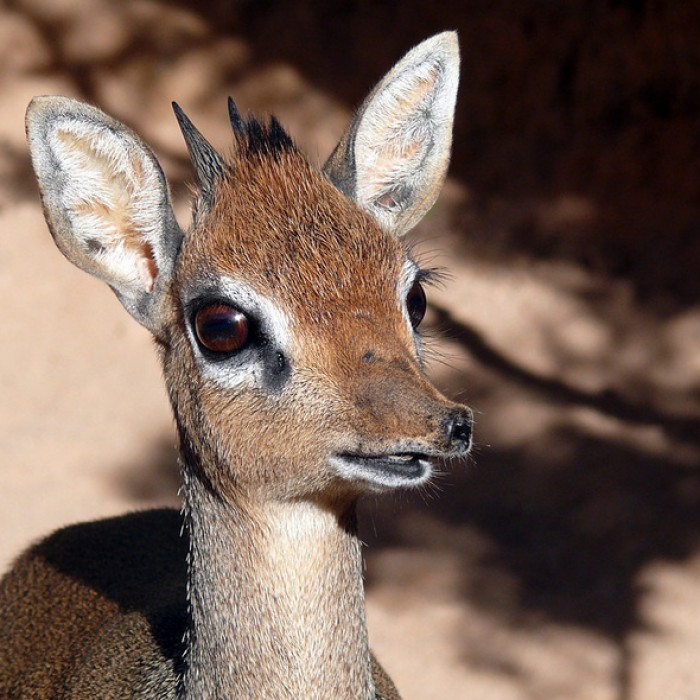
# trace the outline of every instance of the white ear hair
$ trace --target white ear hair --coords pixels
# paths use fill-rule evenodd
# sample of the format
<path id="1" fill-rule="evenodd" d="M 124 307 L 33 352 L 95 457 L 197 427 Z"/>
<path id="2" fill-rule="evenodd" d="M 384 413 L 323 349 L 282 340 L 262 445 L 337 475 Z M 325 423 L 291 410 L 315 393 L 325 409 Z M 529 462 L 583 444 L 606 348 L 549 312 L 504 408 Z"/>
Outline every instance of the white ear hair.
<path id="1" fill-rule="evenodd" d="M 423 42 L 410 51 L 373 90 L 323 169 L 337 187 L 375 217 L 384 228 L 398 236 L 403 235 L 422 218 L 435 201 L 444 180 L 449 160 L 459 72 L 459 49 L 455 32 L 445 32 Z"/>
<path id="2" fill-rule="evenodd" d="M 64 97 L 43 97 L 32 100 L 27 112 L 27 130 L 33 164 L 39 184 L 46 218 L 57 245 L 71 262 L 106 282 L 113 288 L 128 311 L 153 332 L 157 332 L 162 321 L 160 305 L 170 278 L 183 235 L 172 212 L 167 184 L 159 164 L 150 150 L 131 130 L 91 106 Z"/>

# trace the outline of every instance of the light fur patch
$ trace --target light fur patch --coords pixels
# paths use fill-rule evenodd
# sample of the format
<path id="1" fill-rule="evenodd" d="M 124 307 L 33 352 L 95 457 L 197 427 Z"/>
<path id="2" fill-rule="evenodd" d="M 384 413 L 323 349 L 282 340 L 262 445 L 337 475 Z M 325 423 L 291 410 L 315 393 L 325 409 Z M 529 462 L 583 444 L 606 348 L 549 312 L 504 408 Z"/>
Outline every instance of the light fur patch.
<path id="1" fill-rule="evenodd" d="M 453 118 L 458 84 L 459 56 L 455 36 L 449 32 L 422 43 L 407 54 L 382 81 L 367 103 L 356 133 L 354 152 L 357 174 L 355 195 L 359 204 L 369 211 L 384 229 L 401 236 L 420 219 L 436 199 L 445 176 L 451 147 Z"/>
<path id="2" fill-rule="evenodd" d="M 157 239 L 162 222 L 161 182 L 155 166 L 141 158 L 125 146 L 124 139 L 107 127 L 83 120 L 64 119 L 57 120 L 48 138 L 49 147 L 63 177 L 61 201 L 69 219 L 75 238 L 84 250 L 93 256 L 115 282 L 151 292 L 158 270 L 158 264 L 154 250 L 149 241 Z"/>

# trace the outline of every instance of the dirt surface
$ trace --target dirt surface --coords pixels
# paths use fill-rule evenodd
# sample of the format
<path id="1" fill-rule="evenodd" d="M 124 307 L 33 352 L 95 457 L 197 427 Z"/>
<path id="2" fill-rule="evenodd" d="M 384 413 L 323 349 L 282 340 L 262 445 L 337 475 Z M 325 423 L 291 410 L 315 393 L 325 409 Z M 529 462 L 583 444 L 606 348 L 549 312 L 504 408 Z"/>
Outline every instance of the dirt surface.
<path id="1" fill-rule="evenodd" d="M 4 568 L 26 544 L 62 524 L 178 501 L 174 432 L 149 335 L 130 319 L 108 289 L 70 266 L 53 246 L 41 214 L 23 134 L 23 112 L 33 94 L 66 94 L 92 101 L 142 134 L 158 154 L 174 189 L 181 224 L 188 221 L 190 168 L 169 103 L 177 100 L 215 145 L 225 150 L 229 137 L 225 97 L 233 94 L 242 109 L 275 113 L 315 163 L 324 161 L 364 93 L 413 44 L 440 29 L 459 28 L 464 55 L 452 174 L 438 204 L 415 232 L 420 259 L 450 272 L 430 296 L 431 372 L 445 392 L 472 404 L 478 413 L 477 449 L 468 464 L 449 464 L 430 489 L 364 504 L 369 620 L 373 645 L 407 700 L 695 700 L 700 698 L 700 274 L 700 51 L 697 2 L 439 3 L 204 2 L 15 0 L 0 7 L 0 293 L 2 313 L 0 432 L 0 564 Z"/>

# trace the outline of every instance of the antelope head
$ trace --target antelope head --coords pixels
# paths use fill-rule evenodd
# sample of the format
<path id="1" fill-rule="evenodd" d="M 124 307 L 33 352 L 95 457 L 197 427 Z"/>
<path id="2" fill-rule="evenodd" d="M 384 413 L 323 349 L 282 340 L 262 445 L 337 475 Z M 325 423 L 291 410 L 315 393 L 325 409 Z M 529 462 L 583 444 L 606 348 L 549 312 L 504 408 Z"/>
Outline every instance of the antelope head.
<path id="1" fill-rule="evenodd" d="M 401 239 L 434 203 L 448 168 L 459 61 L 455 33 L 443 33 L 409 51 L 370 94 L 322 171 L 307 161 L 275 119 L 267 123 L 244 119 L 230 102 L 233 143 L 229 156 L 219 155 L 176 105 L 175 110 L 196 171 L 198 190 L 191 227 L 184 233 L 174 217 L 167 181 L 152 151 L 137 135 L 96 108 L 62 97 L 37 97 L 28 109 L 27 128 L 47 220 L 57 245 L 71 262 L 109 284 L 130 314 L 153 333 L 162 356 L 164 375 L 177 421 L 185 460 L 207 486 L 226 499 L 242 492 L 265 499 L 356 498 L 360 493 L 420 485 L 431 476 L 431 458 L 466 454 L 471 442 L 471 411 L 443 397 L 424 376 L 419 326 L 425 310 L 424 273 L 409 254 Z"/>

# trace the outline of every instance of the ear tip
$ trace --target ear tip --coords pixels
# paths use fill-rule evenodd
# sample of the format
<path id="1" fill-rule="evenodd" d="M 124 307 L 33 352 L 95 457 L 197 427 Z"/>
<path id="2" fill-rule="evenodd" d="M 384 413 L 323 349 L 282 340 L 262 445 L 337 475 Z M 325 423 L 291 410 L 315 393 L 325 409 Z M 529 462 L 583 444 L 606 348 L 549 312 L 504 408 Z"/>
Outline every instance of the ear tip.
<path id="1" fill-rule="evenodd" d="M 432 52 L 443 52 L 449 56 L 453 60 L 459 61 L 460 52 L 458 34 L 456 30 L 448 30 L 435 35 L 426 40 L 423 45 Z"/>
<path id="2" fill-rule="evenodd" d="M 34 97 L 29 101 L 28 110 L 38 109 L 57 108 L 67 109 L 72 107 L 75 108 L 83 108 L 87 104 L 71 97 L 59 95 L 39 95 Z"/>
<path id="3" fill-rule="evenodd" d="M 46 115 L 59 110 L 64 111 L 72 106 L 79 104 L 76 100 L 62 96 L 48 95 L 39 95 L 32 98 L 27 106 L 26 115 L 27 124 L 35 123 L 39 121 Z"/>
<path id="4" fill-rule="evenodd" d="M 407 55 L 407 58 L 412 57 L 419 60 L 428 59 L 430 56 L 441 55 L 448 64 L 458 67 L 460 62 L 460 55 L 458 35 L 456 30 L 448 30 L 432 36 L 415 46 L 413 50 Z"/>
<path id="5" fill-rule="evenodd" d="M 34 127 L 39 121 L 45 109 L 46 100 L 47 100 L 46 96 L 35 96 L 30 100 L 25 113 L 25 125 L 27 133 L 30 137 L 34 129 Z"/>
<path id="6" fill-rule="evenodd" d="M 430 37 L 427 41 L 433 41 L 443 43 L 451 46 L 458 47 L 459 42 L 458 39 L 458 30 L 446 30 Z"/>
<path id="7" fill-rule="evenodd" d="M 78 110 L 81 103 L 74 99 L 62 96 L 50 95 L 39 95 L 32 98 L 27 107 L 25 115 L 25 130 L 28 138 L 31 143 L 40 138 L 45 129 L 56 115 L 61 114 L 70 113 Z"/>
<path id="8" fill-rule="evenodd" d="M 121 128 L 117 122 L 97 108 L 89 104 L 73 98 L 59 95 L 40 95 L 32 98 L 28 104 L 25 116 L 26 129 L 28 134 L 38 133 L 58 120 L 69 119 L 78 119 L 105 124 L 116 130 Z"/>
<path id="9" fill-rule="evenodd" d="M 32 97 L 28 105 L 27 110 L 27 114 L 43 107 L 47 102 L 51 100 L 51 96 L 42 95 Z"/>

